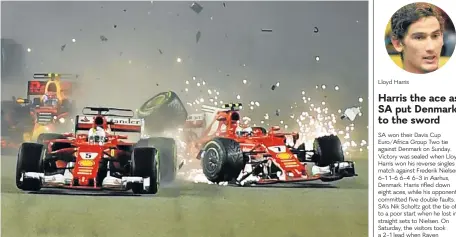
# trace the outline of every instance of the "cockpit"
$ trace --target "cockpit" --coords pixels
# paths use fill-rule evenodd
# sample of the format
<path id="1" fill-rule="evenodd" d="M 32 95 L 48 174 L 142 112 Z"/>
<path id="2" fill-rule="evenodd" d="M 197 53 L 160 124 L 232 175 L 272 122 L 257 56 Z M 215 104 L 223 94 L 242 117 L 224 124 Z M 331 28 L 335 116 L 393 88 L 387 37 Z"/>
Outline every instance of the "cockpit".
<path id="1" fill-rule="evenodd" d="M 59 102 L 58 98 L 46 96 L 45 95 L 42 101 L 43 105 L 46 106 L 57 106 L 58 104 L 58 100 Z"/>
<path id="2" fill-rule="evenodd" d="M 101 145 L 109 140 L 108 139 L 108 138 L 105 130 L 103 124 L 104 126 L 104 120 L 101 116 L 97 116 L 99 117 L 96 117 L 94 122 L 95 127 L 90 129 L 88 135 L 88 142 L 91 143 L 98 143 Z"/>

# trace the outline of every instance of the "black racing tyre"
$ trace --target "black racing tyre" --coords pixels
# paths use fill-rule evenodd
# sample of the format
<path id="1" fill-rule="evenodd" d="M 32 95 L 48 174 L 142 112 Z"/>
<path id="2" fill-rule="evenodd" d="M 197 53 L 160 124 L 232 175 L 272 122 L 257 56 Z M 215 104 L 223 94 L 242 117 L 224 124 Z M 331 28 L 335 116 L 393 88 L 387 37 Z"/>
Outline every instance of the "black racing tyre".
<path id="1" fill-rule="evenodd" d="M 133 193 L 137 194 L 142 193 L 152 194 L 156 194 L 158 191 L 160 183 L 160 161 L 157 155 L 157 149 L 150 147 L 139 147 L 134 149 L 132 154 L 131 173 L 132 176 L 137 177 L 150 178 L 150 185 L 146 190 L 143 183 L 132 183 L 132 189 Z"/>
<path id="2" fill-rule="evenodd" d="M 169 129 L 173 129 L 184 124 L 187 118 L 188 114 L 182 102 L 175 92 L 171 91 L 166 92 L 162 92 L 154 96 L 148 100 L 138 109 L 137 114 L 138 117 L 144 119 L 146 132 L 150 134 L 163 132 Z"/>
<path id="3" fill-rule="evenodd" d="M 306 160 L 306 152 L 305 143 L 300 144 L 297 148 L 298 152 L 297 153 L 298 160 L 301 162 L 305 162 Z"/>
<path id="4" fill-rule="evenodd" d="M 20 189 L 26 191 L 39 191 L 41 188 L 41 179 L 23 179 L 21 182 L 22 174 L 26 172 L 30 172 L 43 173 L 41 162 L 42 162 L 42 157 L 45 151 L 44 145 L 35 143 L 22 143 L 19 149 L 17 157 L 16 176 L 16 186 Z"/>
<path id="5" fill-rule="evenodd" d="M 160 178 L 162 183 L 170 183 L 174 181 L 176 177 L 177 173 L 177 151 L 176 142 L 173 138 L 161 137 L 151 137 L 153 138 L 141 139 L 137 142 L 136 147 L 153 147 L 157 149 L 158 155 L 160 162 L 160 173 L 161 177 Z"/>
<path id="6" fill-rule="evenodd" d="M 328 166 L 335 163 L 344 161 L 344 155 L 341 142 L 338 136 L 332 135 L 328 135 L 330 136 L 326 136 L 320 137 L 315 139 L 313 144 L 314 154 L 312 158 L 316 165 L 322 167 Z"/>
<path id="7" fill-rule="evenodd" d="M 224 182 L 228 181 L 232 181 L 236 179 L 244 168 L 246 163 L 242 152 L 239 143 L 231 139 L 218 137 L 206 143 L 203 149 L 204 153 L 202 156 L 201 161 L 204 174 L 208 180 L 214 183 Z"/>
<path id="8" fill-rule="evenodd" d="M 55 133 L 43 133 L 39 135 L 37 139 L 37 143 L 42 144 L 44 144 L 45 141 L 59 139 L 66 139 L 66 137 L 61 134 Z"/>

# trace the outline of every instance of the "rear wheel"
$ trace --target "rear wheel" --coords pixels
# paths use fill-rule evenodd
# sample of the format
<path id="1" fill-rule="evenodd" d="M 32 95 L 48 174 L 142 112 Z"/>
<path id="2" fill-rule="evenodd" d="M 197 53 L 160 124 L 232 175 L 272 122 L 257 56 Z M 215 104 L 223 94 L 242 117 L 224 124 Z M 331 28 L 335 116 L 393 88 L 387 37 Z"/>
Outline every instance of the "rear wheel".
<path id="1" fill-rule="evenodd" d="M 159 165 L 160 161 L 157 155 L 156 149 L 151 147 L 140 147 L 133 150 L 132 158 L 131 171 L 132 176 L 137 177 L 148 178 L 150 179 L 150 183 L 148 187 L 145 186 L 144 183 L 132 183 L 132 189 L 133 193 L 137 194 L 142 193 L 152 194 L 156 194 L 158 191 L 160 183 L 160 169 Z"/>
<path id="2" fill-rule="evenodd" d="M 204 174 L 209 181 L 216 183 L 222 182 L 231 181 L 235 180 L 243 169 L 246 163 L 243 156 L 239 143 L 231 139 L 218 137 L 206 143 L 203 149 L 204 153 L 201 159 L 203 171 Z"/>
<path id="3" fill-rule="evenodd" d="M 17 158 L 16 175 L 16 186 L 20 189 L 26 191 L 39 191 L 41 188 L 41 179 L 33 178 L 23 178 L 23 174 L 27 172 L 44 173 L 41 164 L 43 155 L 45 150 L 43 144 L 29 143 L 22 143 L 19 149 Z"/>
<path id="4" fill-rule="evenodd" d="M 299 161 L 302 162 L 306 162 L 306 152 L 305 143 L 303 143 L 298 146 L 297 151 L 298 151 L 296 155 L 297 155 Z"/>

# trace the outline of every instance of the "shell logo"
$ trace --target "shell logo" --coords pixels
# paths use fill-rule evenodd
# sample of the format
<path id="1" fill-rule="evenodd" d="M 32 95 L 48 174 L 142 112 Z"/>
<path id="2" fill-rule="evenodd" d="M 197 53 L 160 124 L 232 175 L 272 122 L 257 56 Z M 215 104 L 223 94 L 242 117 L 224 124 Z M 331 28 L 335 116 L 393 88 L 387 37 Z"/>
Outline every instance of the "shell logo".
<path id="1" fill-rule="evenodd" d="M 78 162 L 79 165 L 83 167 L 90 167 L 94 165 L 95 163 L 94 161 L 90 160 L 82 160 Z"/>
<path id="2" fill-rule="evenodd" d="M 280 153 L 276 155 L 277 158 L 283 160 L 289 159 L 293 156 L 291 154 L 284 152 L 286 153 Z"/>

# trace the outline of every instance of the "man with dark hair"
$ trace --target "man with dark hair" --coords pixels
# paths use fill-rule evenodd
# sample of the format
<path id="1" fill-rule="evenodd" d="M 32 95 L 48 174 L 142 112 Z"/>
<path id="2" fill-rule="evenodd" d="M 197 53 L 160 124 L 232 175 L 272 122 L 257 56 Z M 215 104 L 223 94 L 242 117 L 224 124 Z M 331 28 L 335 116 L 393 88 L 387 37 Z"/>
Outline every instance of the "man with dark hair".
<path id="1" fill-rule="evenodd" d="M 391 18 L 392 37 L 392 43 L 396 51 L 400 53 L 404 70 L 413 73 L 422 74 L 432 72 L 438 69 L 439 65 L 439 61 L 443 44 L 444 20 L 441 15 L 440 10 L 431 4 L 423 3 L 413 3 L 405 6 L 398 10 Z"/>

